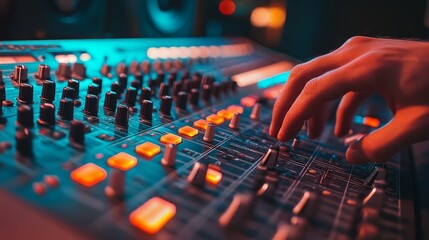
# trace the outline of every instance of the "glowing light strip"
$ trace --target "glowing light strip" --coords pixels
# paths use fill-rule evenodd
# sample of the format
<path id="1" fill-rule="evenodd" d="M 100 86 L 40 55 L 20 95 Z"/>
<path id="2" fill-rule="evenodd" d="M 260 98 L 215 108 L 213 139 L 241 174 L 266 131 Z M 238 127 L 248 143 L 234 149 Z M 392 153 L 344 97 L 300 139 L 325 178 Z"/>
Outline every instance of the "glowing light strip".
<path id="1" fill-rule="evenodd" d="M 255 84 L 262 80 L 266 80 L 266 79 L 281 73 L 289 70 L 294 66 L 291 62 L 287 61 L 282 61 L 277 63 L 266 66 L 232 76 L 232 80 L 236 81 L 238 86 L 242 87 L 250 85 Z"/>

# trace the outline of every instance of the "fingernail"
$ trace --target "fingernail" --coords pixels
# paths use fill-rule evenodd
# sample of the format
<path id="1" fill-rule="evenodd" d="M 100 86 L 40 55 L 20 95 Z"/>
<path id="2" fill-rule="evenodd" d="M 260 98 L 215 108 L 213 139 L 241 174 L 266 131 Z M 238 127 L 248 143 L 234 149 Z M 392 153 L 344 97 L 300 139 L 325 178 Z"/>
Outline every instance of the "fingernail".
<path id="1" fill-rule="evenodd" d="M 352 163 L 361 163 L 368 162 L 369 160 L 364 154 L 363 152 L 361 143 L 364 136 L 360 138 L 352 143 L 349 148 L 346 155 L 347 155 L 347 160 Z"/>

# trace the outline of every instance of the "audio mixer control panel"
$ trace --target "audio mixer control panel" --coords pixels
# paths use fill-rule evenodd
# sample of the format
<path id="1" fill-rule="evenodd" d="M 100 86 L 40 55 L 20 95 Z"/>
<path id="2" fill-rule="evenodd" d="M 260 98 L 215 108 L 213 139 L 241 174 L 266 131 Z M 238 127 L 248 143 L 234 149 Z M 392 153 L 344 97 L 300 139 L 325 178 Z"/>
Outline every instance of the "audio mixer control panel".
<path id="1" fill-rule="evenodd" d="M 332 124 L 328 124 L 320 139 L 309 140 L 304 130 L 290 142 L 280 142 L 268 135 L 273 103 L 295 61 L 287 56 L 264 48 L 244 39 L 214 39 L 144 39 L 17 41 L 0 43 L 0 184 L 3 194 L 9 194 L 42 215 L 68 225 L 88 238 L 113 239 L 389 239 L 413 239 L 412 205 L 408 202 L 410 196 L 404 185 L 406 159 L 397 156 L 385 164 L 348 165 L 344 156 L 347 141 L 373 129 L 387 120 L 363 115 L 357 117 L 350 135 L 345 140 L 332 137 Z"/>

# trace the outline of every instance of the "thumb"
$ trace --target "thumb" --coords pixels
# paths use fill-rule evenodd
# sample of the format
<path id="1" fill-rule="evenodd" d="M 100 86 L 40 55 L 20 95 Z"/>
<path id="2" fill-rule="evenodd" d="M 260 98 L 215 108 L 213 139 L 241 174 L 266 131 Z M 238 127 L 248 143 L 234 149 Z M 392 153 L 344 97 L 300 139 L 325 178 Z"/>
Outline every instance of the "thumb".
<path id="1" fill-rule="evenodd" d="M 347 160 L 351 163 L 378 162 L 383 162 L 387 161 L 397 152 L 401 149 L 413 143 L 429 139 L 429 124 L 427 120 L 429 117 L 429 110 L 425 107 L 416 106 L 418 107 L 411 107 L 399 110 L 391 121 L 381 128 L 374 131 L 369 134 L 362 137 L 352 144 L 347 151 L 346 156 Z"/>

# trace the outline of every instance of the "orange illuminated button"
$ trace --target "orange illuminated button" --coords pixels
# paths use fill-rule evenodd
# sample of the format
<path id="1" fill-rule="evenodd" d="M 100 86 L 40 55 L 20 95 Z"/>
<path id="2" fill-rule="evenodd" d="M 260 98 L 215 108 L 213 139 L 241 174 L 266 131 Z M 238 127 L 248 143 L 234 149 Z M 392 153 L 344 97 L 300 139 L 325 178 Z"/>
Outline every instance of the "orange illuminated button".
<path id="1" fill-rule="evenodd" d="M 181 143 L 182 142 L 182 138 L 181 137 L 174 134 L 169 133 L 167 134 L 166 134 L 162 136 L 161 135 L 160 141 L 165 144 L 174 144 L 176 145 Z"/>
<path id="2" fill-rule="evenodd" d="M 150 158 L 156 155 L 160 152 L 160 146 L 157 145 L 150 142 L 145 142 L 145 143 L 138 145 L 135 149 L 136 153 L 140 154 L 146 157 Z"/>
<path id="3" fill-rule="evenodd" d="M 227 108 L 227 109 L 233 112 L 237 112 L 241 114 L 243 113 L 243 107 L 242 107 L 238 105 L 232 105 Z"/>
<path id="4" fill-rule="evenodd" d="M 206 120 L 202 119 L 196 121 L 192 124 L 196 127 L 200 129 L 205 130 L 207 129 L 208 122 Z"/>
<path id="5" fill-rule="evenodd" d="M 244 97 L 240 100 L 240 104 L 241 104 L 247 107 L 253 107 L 256 103 L 258 99 L 258 97 L 253 95 Z"/>
<path id="6" fill-rule="evenodd" d="M 135 157 L 128 154 L 124 152 L 121 152 L 109 158 L 107 162 L 110 167 L 113 167 L 125 171 L 130 169 L 136 165 L 137 164 L 137 160 Z"/>
<path id="7" fill-rule="evenodd" d="M 226 119 L 229 120 L 233 117 L 234 113 L 234 112 L 231 111 L 226 109 L 223 109 L 219 111 L 218 110 L 217 115 Z"/>
<path id="8" fill-rule="evenodd" d="M 153 197 L 148 201 L 130 214 L 129 219 L 132 225 L 150 234 L 154 234 L 160 231 L 174 216 L 176 212 L 176 206 L 172 203 L 158 197 Z"/>
<path id="9" fill-rule="evenodd" d="M 210 183 L 208 184 L 216 185 L 220 182 L 222 178 L 222 174 L 221 172 L 217 170 L 212 168 L 208 168 L 206 175 L 206 182 Z"/>
<path id="10" fill-rule="evenodd" d="M 370 117 L 364 117 L 363 120 L 363 124 L 370 127 L 376 128 L 380 126 L 380 120 L 376 118 Z"/>
<path id="11" fill-rule="evenodd" d="M 87 187 L 90 187 L 100 182 L 105 179 L 107 175 L 106 171 L 102 168 L 92 163 L 88 163 L 76 169 L 71 172 L 71 177 L 74 181 L 83 185 Z"/>
<path id="12" fill-rule="evenodd" d="M 190 137 L 193 137 L 198 134 L 198 130 L 189 126 L 185 126 L 183 127 L 178 130 L 179 134 Z"/>
<path id="13" fill-rule="evenodd" d="M 215 124 L 218 125 L 222 124 L 224 122 L 224 118 L 219 116 L 215 114 L 213 114 L 206 117 L 206 119 L 207 121 Z"/>

